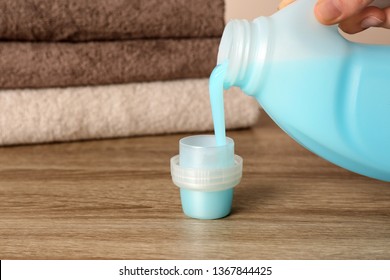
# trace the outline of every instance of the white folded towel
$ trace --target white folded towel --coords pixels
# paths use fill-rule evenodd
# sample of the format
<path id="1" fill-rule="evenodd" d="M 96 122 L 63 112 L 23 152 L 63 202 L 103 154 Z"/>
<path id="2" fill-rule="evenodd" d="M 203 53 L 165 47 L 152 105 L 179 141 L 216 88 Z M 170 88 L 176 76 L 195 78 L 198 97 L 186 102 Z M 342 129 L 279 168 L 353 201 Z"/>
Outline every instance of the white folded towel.
<path id="1" fill-rule="evenodd" d="M 4 90 L 0 91 L 0 145 L 24 144 L 121 137 L 187 132 L 211 131 L 213 128 L 208 89 L 208 79 L 197 79 L 162 82 L 138 83 L 120 85 L 98 86 L 70 88 Z M 254 99 L 243 94 L 236 89 L 232 89 L 225 93 L 225 105 L 226 125 L 227 129 L 244 128 L 254 125 L 258 120 L 260 113 L 259 105 Z"/>

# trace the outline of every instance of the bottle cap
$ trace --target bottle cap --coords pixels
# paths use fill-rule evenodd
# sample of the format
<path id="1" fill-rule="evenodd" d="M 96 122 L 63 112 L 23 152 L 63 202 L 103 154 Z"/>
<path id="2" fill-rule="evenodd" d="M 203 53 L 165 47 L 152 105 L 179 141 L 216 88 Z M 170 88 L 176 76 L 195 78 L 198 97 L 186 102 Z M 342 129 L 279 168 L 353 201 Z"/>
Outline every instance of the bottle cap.
<path id="1" fill-rule="evenodd" d="M 226 138 L 226 144 L 221 146 L 216 146 L 216 140 L 214 135 L 198 135 L 184 138 L 180 140 L 180 150 L 179 154 L 171 159 L 171 173 L 174 184 L 180 188 L 181 200 L 184 213 L 190 217 L 201 219 L 216 219 L 224 217 L 230 213 L 232 204 L 234 187 L 238 185 L 241 179 L 243 162 L 242 158 L 234 154 L 234 142 L 231 138 Z"/>

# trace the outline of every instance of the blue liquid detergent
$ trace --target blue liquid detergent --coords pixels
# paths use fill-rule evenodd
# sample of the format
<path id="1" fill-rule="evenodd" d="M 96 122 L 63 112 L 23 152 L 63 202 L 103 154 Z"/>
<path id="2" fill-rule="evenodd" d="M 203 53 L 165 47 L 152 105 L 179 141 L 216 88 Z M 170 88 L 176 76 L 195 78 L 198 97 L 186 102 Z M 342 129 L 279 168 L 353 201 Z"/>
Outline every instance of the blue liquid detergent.
<path id="1" fill-rule="evenodd" d="M 183 210 L 188 216 L 200 219 L 214 219 L 227 216 L 230 212 L 233 198 L 234 190 L 233 188 L 224 191 L 208 192 L 199 192 L 183 189 L 181 189 L 181 197 L 183 208 Z M 215 147 L 222 147 L 227 145 L 225 125 L 224 102 L 224 79 L 229 64 L 226 62 L 215 67 L 210 77 L 209 86 L 210 101 L 211 105 L 215 136 Z M 224 168 L 234 166 L 234 162 L 233 157 L 228 157 L 223 153 L 215 153 L 215 156 L 220 154 L 220 158 L 212 159 L 212 165 L 205 166 L 206 162 L 203 162 L 201 167 L 215 168 Z M 180 161 L 185 163 L 190 160 L 183 160 Z M 199 167 L 192 164 L 191 167 Z"/>
<path id="2" fill-rule="evenodd" d="M 180 150 L 179 155 L 171 159 L 171 166 L 172 178 L 176 185 L 180 187 L 180 193 L 183 211 L 187 216 L 198 219 L 218 219 L 228 216 L 231 211 L 234 192 L 234 188 L 240 181 L 242 174 L 242 159 L 234 154 L 234 141 L 226 137 L 224 109 L 224 83 L 225 77 L 228 67 L 228 63 L 226 62 L 221 65 L 218 65 L 211 74 L 209 86 L 211 107 L 214 124 L 215 135 L 200 135 L 184 138 L 180 140 Z"/>
<path id="3" fill-rule="evenodd" d="M 226 145 L 225 115 L 224 112 L 224 81 L 227 69 L 228 69 L 228 62 L 226 61 L 221 64 L 216 66 L 212 73 L 210 77 L 209 86 L 210 100 L 212 112 L 213 121 L 214 125 L 214 131 L 216 139 L 216 145 L 221 146 Z"/>
<path id="4" fill-rule="evenodd" d="M 390 46 L 367 45 L 349 42 L 342 37 L 335 26 L 331 27 L 321 25 L 315 18 L 313 11 L 316 0 L 299 0 L 268 18 L 261 17 L 253 21 L 232 21 L 226 26 L 219 50 L 218 64 L 229 62 L 224 81 L 225 89 L 234 86 L 240 87 L 246 94 L 254 96 L 275 122 L 295 140 L 311 151 L 337 165 L 362 175 L 390 182 Z M 213 111 L 219 111 L 220 101 L 212 100 Z M 219 134 L 221 124 L 219 120 L 214 123 Z M 210 84 L 218 83 L 215 78 Z M 218 84 L 211 90 L 217 90 Z M 212 96 L 218 94 L 211 91 Z"/>
<path id="5" fill-rule="evenodd" d="M 234 155 L 234 143 L 230 138 L 227 142 L 225 127 L 224 102 L 224 82 L 225 76 L 228 66 L 227 61 L 215 68 L 210 77 L 209 89 L 213 120 L 214 123 L 215 137 L 209 136 L 197 136 L 182 139 L 180 143 L 180 165 L 184 168 L 195 168 L 215 170 L 221 170 L 233 167 L 235 166 Z M 230 214 L 234 192 L 234 186 L 230 187 L 232 188 L 216 191 L 205 190 L 199 191 L 191 189 L 181 188 L 180 191 L 183 211 L 187 216 L 199 219 L 220 219 Z"/>

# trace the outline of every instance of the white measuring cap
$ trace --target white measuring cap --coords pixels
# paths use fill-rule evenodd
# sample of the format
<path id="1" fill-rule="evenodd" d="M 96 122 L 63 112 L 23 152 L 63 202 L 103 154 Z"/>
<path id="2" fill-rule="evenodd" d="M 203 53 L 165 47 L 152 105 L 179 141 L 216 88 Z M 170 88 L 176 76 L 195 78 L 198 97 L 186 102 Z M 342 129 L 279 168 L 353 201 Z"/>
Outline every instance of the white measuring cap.
<path id="1" fill-rule="evenodd" d="M 214 135 L 199 135 L 184 138 L 180 140 L 180 150 L 179 154 L 171 159 L 171 173 L 174 184 L 180 188 L 181 198 L 183 210 L 186 215 L 194 218 L 203 219 L 216 219 L 224 217 L 230 213 L 232 204 L 234 187 L 238 185 L 242 176 L 243 161 L 241 157 L 234 155 L 234 141 L 230 138 L 226 138 L 226 145 L 220 146 L 216 146 L 216 140 Z"/>

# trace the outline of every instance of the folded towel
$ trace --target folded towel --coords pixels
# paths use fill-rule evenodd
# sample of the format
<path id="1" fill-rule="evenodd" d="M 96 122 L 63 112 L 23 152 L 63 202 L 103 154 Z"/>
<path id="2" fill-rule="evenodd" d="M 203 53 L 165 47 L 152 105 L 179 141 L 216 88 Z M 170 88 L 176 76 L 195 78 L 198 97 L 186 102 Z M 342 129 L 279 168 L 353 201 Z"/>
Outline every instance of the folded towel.
<path id="1" fill-rule="evenodd" d="M 6 42 L 0 43 L 0 88 L 34 88 L 97 85 L 140 82 L 194 78 L 204 78 L 209 76 L 216 63 L 219 39 L 162 39 L 160 40 L 138 40 L 77 43 L 32 43 Z"/>
<path id="2" fill-rule="evenodd" d="M 111 40 L 141 38 L 167 38 L 190 37 L 211 37 L 220 36 L 224 27 L 224 0 L 101 0 L 0 0 L 0 39 L 39 41 L 70 41 Z"/>
<path id="3" fill-rule="evenodd" d="M 0 145 L 4 145 L 105 138 L 185 132 L 191 132 L 210 131 L 213 127 L 209 99 L 207 79 L 188 80 L 89 87 L 46 89 L 4 90 L 0 91 Z M 260 113 L 259 106 L 255 100 L 234 89 L 225 94 L 226 124 L 228 129 L 248 127 L 256 123 Z"/>

